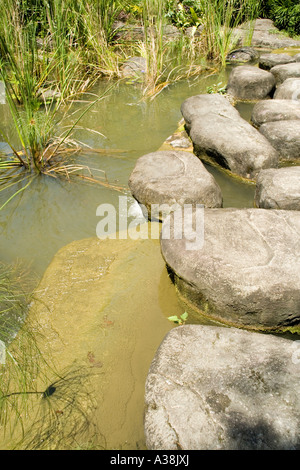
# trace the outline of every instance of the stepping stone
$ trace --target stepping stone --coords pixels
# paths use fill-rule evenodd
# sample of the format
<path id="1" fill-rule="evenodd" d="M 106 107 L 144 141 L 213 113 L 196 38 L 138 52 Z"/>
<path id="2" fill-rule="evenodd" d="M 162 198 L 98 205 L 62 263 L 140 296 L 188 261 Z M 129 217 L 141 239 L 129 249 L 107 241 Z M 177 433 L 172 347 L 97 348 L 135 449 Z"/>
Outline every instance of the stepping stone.
<path id="1" fill-rule="evenodd" d="M 299 310 L 300 302 L 300 211 L 294 211 L 255 209 L 203 209 L 196 209 L 191 213 L 185 215 L 183 222 L 184 230 L 181 230 L 179 210 L 170 215 L 163 224 L 161 239 L 161 251 L 169 270 L 173 275 L 174 281 L 181 298 L 191 304 L 206 317 L 229 325 L 261 330 L 282 330 L 296 326 L 300 332 Z"/>
<path id="2" fill-rule="evenodd" d="M 194 152 L 201 158 L 205 158 L 205 154 L 213 162 L 228 170 L 234 174 L 249 179 L 254 179 L 259 171 L 264 168 L 278 167 L 278 154 L 265 137 L 257 130 L 246 121 L 240 117 L 233 118 L 212 112 L 207 114 L 203 118 L 193 119 L 190 133 L 190 137 L 194 146 Z"/>
<path id="3" fill-rule="evenodd" d="M 145 399 L 145 427 L 146 445 L 149 450 L 236 450 L 300 450 L 299 426 L 300 408 L 299 382 L 300 378 L 299 355 L 299 347 L 294 341 L 274 336 L 244 331 L 233 328 L 197 325 L 186 325 L 177 327 L 169 332 L 161 344 L 153 360 L 147 377 Z"/>
<path id="4" fill-rule="evenodd" d="M 229 62 L 234 63 L 238 63 L 253 62 L 258 60 L 259 59 L 259 55 L 258 53 L 254 48 L 250 47 L 241 47 L 243 48 L 236 49 L 232 51 L 227 55 L 226 60 Z"/>
<path id="5" fill-rule="evenodd" d="M 268 54 L 262 54 L 259 59 L 259 67 L 265 70 L 269 70 L 273 67 L 277 65 L 287 64 L 288 63 L 292 63 L 296 61 L 293 57 L 288 54 L 280 54 L 270 53 Z"/>
<path id="6" fill-rule="evenodd" d="M 222 196 L 220 188 L 213 177 L 206 169 L 200 160 L 194 155 L 189 152 L 179 151 L 159 151 L 145 155 L 138 159 L 129 179 L 129 187 L 133 196 L 137 201 L 145 206 L 148 212 L 148 217 L 162 220 L 174 209 L 172 206 L 188 204 L 202 204 L 206 207 L 222 207 Z M 167 205 L 161 213 L 154 205 L 165 205 Z"/>
<path id="7" fill-rule="evenodd" d="M 287 99 L 291 100 L 291 99 L 300 101 L 300 78 L 287 78 L 282 84 L 278 86 L 274 94 L 274 99 Z"/>
<path id="8" fill-rule="evenodd" d="M 200 95 L 196 95 L 188 98 L 182 103 L 181 108 L 181 112 L 185 122 L 186 129 L 190 130 L 193 120 L 203 117 L 207 114 L 212 113 L 225 116 L 231 119 L 238 119 L 241 117 L 239 113 L 236 108 L 232 105 L 228 99 L 222 95 L 218 94 L 202 94 Z"/>
<path id="9" fill-rule="evenodd" d="M 294 167 L 288 167 L 277 169 L 273 169 L 263 170 L 259 173 L 256 184 L 255 203 L 257 207 L 268 209 L 296 210 L 300 211 L 300 169 L 299 165 Z"/>
<path id="10" fill-rule="evenodd" d="M 227 93 L 233 96 L 237 100 L 257 100 L 264 99 L 270 95 L 275 87 L 275 80 L 273 74 L 267 71 L 257 68 L 258 67 L 244 65 L 235 67 L 230 74 L 227 87 Z"/>
<path id="11" fill-rule="evenodd" d="M 251 120 L 254 126 L 258 127 L 266 122 L 288 120 L 293 120 L 300 119 L 300 101 L 290 100 L 284 100 L 274 99 L 272 100 L 265 100 L 257 102 L 254 107 L 251 116 Z"/>
<path id="12" fill-rule="evenodd" d="M 300 162 L 300 120 L 287 120 L 285 121 L 267 122 L 261 126 L 259 130 L 271 144 L 278 152 L 281 160 L 290 160 Z"/>
<path id="13" fill-rule="evenodd" d="M 277 65 L 271 68 L 270 71 L 274 76 L 276 81 L 277 86 L 283 83 L 286 79 L 291 78 L 300 78 L 300 64 L 296 62 L 297 63 L 293 63 L 281 65 Z"/>

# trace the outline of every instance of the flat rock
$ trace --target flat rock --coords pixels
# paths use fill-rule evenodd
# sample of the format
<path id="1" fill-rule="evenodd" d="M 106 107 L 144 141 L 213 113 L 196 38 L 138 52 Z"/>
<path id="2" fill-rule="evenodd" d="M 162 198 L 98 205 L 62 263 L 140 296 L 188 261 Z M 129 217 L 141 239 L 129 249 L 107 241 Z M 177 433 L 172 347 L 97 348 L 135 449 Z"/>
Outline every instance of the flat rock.
<path id="1" fill-rule="evenodd" d="M 235 63 L 256 62 L 259 58 L 259 53 L 252 47 L 241 47 L 243 48 L 236 49 L 232 51 L 227 55 L 226 59 L 228 62 Z"/>
<path id="2" fill-rule="evenodd" d="M 129 187 L 135 199 L 146 207 L 149 218 L 157 218 L 161 221 L 172 209 L 172 205 L 197 204 L 202 204 L 206 207 L 222 207 L 222 196 L 220 188 L 213 177 L 206 169 L 200 160 L 194 155 L 188 152 L 180 151 L 158 151 L 143 156 L 138 159 L 129 179 Z M 155 207 L 150 206 L 154 204 L 158 205 L 167 204 L 165 209 L 161 215 Z"/>
<path id="3" fill-rule="evenodd" d="M 275 99 L 271 100 L 265 100 L 257 102 L 253 108 L 251 119 L 252 123 L 257 127 L 258 127 L 267 122 L 276 121 L 289 120 L 293 120 L 300 119 L 300 101 L 292 100 L 284 100 Z"/>
<path id="4" fill-rule="evenodd" d="M 166 263 L 173 275 L 179 295 L 186 300 L 207 317 L 230 325 L 254 329 L 275 330 L 295 326 L 299 329 L 300 323 L 299 313 L 300 301 L 300 212 L 294 211 L 255 209 L 203 209 L 196 209 L 191 213 L 185 215 L 183 222 L 184 230 L 180 237 L 181 226 L 177 211 L 170 215 L 163 224 L 161 239 L 161 250 Z"/>
<path id="5" fill-rule="evenodd" d="M 266 70 L 270 70 L 273 66 L 279 65 L 296 62 L 296 61 L 293 57 L 288 54 L 286 54 L 282 53 L 282 54 L 269 53 L 267 54 L 262 54 L 259 59 L 259 67 Z"/>
<path id="6" fill-rule="evenodd" d="M 144 388 L 150 362 L 165 335 L 173 326 L 166 318 L 171 313 L 178 316 L 182 311 L 161 257 L 159 241 L 151 238 L 134 240 L 129 231 L 126 240 L 123 234 L 116 234 L 117 239 L 100 240 L 96 238 L 77 240 L 61 249 L 50 264 L 34 294 L 27 319 L 33 333 L 30 337 L 35 346 L 33 361 L 38 351 L 38 365 L 32 385 L 34 390 L 43 390 L 54 381 L 56 390 L 48 406 L 39 394 L 30 394 L 27 398 L 26 420 L 17 422 L 13 434 L 6 432 L 5 445 L 2 439 L 4 427 L 0 427 L 0 448 L 51 450 L 69 450 L 92 439 L 96 449 L 145 449 L 143 420 L 144 404 Z M 28 332 L 24 332 L 24 337 L 17 340 L 28 347 Z M 143 224 L 150 229 L 151 224 Z"/>
<path id="7" fill-rule="evenodd" d="M 300 210 L 300 168 L 298 165 L 293 167 L 288 167 L 277 169 L 262 170 L 258 176 L 256 185 L 255 202 L 257 207 L 268 209 Z"/>
<path id="8" fill-rule="evenodd" d="M 296 62 L 297 63 L 292 63 L 280 65 L 277 65 L 271 68 L 270 71 L 274 76 L 276 81 L 276 84 L 279 85 L 283 83 L 286 79 L 291 78 L 300 78 L 300 63 Z"/>
<path id="9" fill-rule="evenodd" d="M 185 325 L 174 329 L 166 335 L 153 360 L 147 377 L 145 399 L 145 430 L 147 449 L 155 450 L 300 450 L 299 430 L 300 412 L 299 384 L 300 370 L 296 357 L 297 346 L 294 341 L 274 336 L 248 332 L 230 328 L 196 325 Z"/>
<path id="10" fill-rule="evenodd" d="M 205 154 L 213 161 L 235 174 L 246 178 L 255 179 L 257 173 L 264 168 L 277 167 L 278 163 L 278 155 L 276 151 L 266 139 L 252 126 L 246 121 L 240 117 L 234 116 L 234 118 L 221 114 L 212 113 L 205 114 L 204 118 L 193 119 L 190 132 L 190 136 L 194 146 L 194 152 L 200 157 Z"/>
<path id="11" fill-rule="evenodd" d="M 300 120 L 288 120 L 284 121 L 268 122 L 262 125 L 259 130 L 269 141 L 273 147 L 277 150 L 282 160 L 290 160 L 300 162 Z"/>
<path id="12" fill-rule="evenodd" d="M 258 48 L 269 49 L 277 49 L 295 47 L 300 47 L 300 41 L 286 36 L 279 31 L 275 26 L 272 20 L 268 19 L 257 19 L 253 25 L 248 22 L 244 23 L 238 27 L 233 29 L 233 34 L 239 43 L 244 43 L 249 40 L 249 32 L 253 29 L 251 42 L 251 46 Z"/>
<path id="13" fill-rule="evenodd" d="M 269 97 L 275 87 L 275 80 L 273 75 L 269 72 L 250 65 L 242 65 L 234 68 L 231 72 L 228 80 L 227 91 L 228 94 L 233 96 L 236 100 L 259 100 Z"/>
<path id="14" fill-rule="evenodd" d="M 120 70 L 121 70 L 121 73 L 122 77 L 128 77 L 138 78 L 144 74 L 146 74 L 145 73 L 147 69 L 147 63 L 146 59 L 142 57 L 136 56 L 137 57 L 132 57 L 127 60 L 122 66 Z"/>
<path id="15" fill-rule="evenodd" d="M 275 92 L 274 95 L 274 99 L 287 99 L 300 100 L 300 78 L 287 78 L 282 84 L 277 87 Z"/>
<path id="16" fill-rule="evenodd" d="M 181 108 L 181 112 L 185 122 L 186 129 L 190 130 L 192 122 L 196 119 L 203 118 L 207 113 L 212 113 L 225 116 L 231 119 L 236 119 L 240 118 L 240 114 L 236 109 L 225 96 L 216 93 L 214 94 L 202 94 L 193 96 L 188 98 L 182 103 Z"/>

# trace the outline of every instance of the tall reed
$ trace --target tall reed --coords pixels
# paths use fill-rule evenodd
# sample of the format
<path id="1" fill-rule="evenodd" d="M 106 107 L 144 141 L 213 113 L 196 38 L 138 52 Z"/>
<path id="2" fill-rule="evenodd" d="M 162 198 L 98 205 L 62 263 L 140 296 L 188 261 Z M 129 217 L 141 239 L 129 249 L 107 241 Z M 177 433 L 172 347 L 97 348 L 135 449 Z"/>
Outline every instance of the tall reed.
<path id="1" fill-rule="evenodd" d="M 236 36 L 235 38 L 234 30 L 238 25 L 245 21 L 249 21 L 249 27 L 251 31 L 251 22 L 258 16 L 258 2 L 251 0 L 199 0 L 202 12 L 201 16 L 204 29 L 203 31 L 204 53 L 209 60 L 220 62 L 224 66 L 226 62 L 226 57 L 231 48 L 235 46 Z"/>

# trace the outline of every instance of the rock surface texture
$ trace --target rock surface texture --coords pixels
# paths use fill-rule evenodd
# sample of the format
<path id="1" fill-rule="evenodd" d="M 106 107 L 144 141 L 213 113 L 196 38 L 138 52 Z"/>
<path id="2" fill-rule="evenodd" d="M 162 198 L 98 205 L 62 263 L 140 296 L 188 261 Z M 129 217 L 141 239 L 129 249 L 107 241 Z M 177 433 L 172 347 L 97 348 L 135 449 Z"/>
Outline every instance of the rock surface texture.
<path id="1" fill-rule="evenodd" d="M 237 110 L 230 103 L 224 96 L 207 94 L 205 95 L 199 95 L 186 99 L 181 107 L 181 111 L 186 123 L 186 128 L 189 133 L 194 147 L 194 151 L 199 157 L 207 155 L 211 161 L 229 170 L 233 173 L 242 177 L 254 179 L 260 169 L 278 166 L 278 155 L 276 151 L 270 144 L 257 130 L 241 117 Z"/>
<path id="2" fill-rule="evenodd" d="M 299 389 L 300 369 L 299 364 L 295 364 L 296 344 L 291 340 L 228 328 L 197 325 L 187 325 L 173 329 L 168 333 L 158 350 L 149 370 L 146 384 L 145 405 L 145 431 L 147 448 L 151 450 L 299 450 L 300 400 Z"/>
<path id="3" fill-rule="evenodd" d="M 234 67 L 230 74 L 227 87 L 227 93 L 232 96 L 237 100 L 259 100 L 270 96 L 275 87 L 275 80 L 274 75 L 267 71 L 253 66 L 245 65 Z"/>
<path id="4" fill-rule="evenodd" d="M 221 116 L 224 116 L 230 119 L 237 119 L 241 118 L 240 114 L 234 106 L 230 103 L 228 99 L 223 96 L 219 94 L 200 94 L 188 98 L 182 103 L 181 108 L 181 112 L 185 122 L 186 129 L 189 130 L 191 129 L 192 123 L 196 118 L 202 118 L 209 113 L 217 114 Z"/>
<path id="5" fill-rule="evenodd" d="M 274 99 L 287 99 L 300 100 L 300 78 L 287 78 L 282 84 L 277 87 L 275 92 L 274 95 Z"/>
<path id="6" fill-rule="evenodd" d="M 300 41 L 292 38 L 287 37 L 280 32 L 275 26 L 272 20 L 268 19 L 257 19 L 253 25 L 253 31 L 252 37 L 251 44 L 254 47 L 266 49 L 274 49 L 294 47 L 300 47 Z M 233 31 L 236 39 L 239 43 L 243 43 L 249 39 L 249 27 L 252 27 L 249 23 L 244 23 Z"/>
<path id="7" fill-rule="evenodd" d="M 293 57 L 288 54 L 282 53 L 284 54 L 271 53 L 267 53 L 269 54 L 262 54 L 259 59 L 259 67 L 265 70 L 269 70 L 273 67 L 277 65 L 279 65 L 296 62 L 296 61 Z"/>
<path id="8" fill-rule="evenodd" d="M 227 55 L 226 60 L 231 63 L 237 63 L 256 62 L 259 58 L 259 54 L 254 48 L 250 47 L 241 47 L 243 48 L 236 49 L 232 51 Z"/>
<path id="9" fill-rule="evenodd" d="M 258 176 L 256 185 L 255 202 L 257 207 L 268 209 L 300 210 L 300 169 L 299 165 L 294 167 L 288 167 L 277 169 L 262 170 Z"/>
<path id="10" fill-rule="evenodd" d="M 271 144 L 278 152 L 282 160 L 293 161 L 300 162 L 300 120 L 298 119 L 296 120 L 289 120 L 272 122 L 268 122 L 264 124 L 260 127 L 260 132 L 268 139 Z"/>
<path id="11" fill-rule="evenodd" d="M 161 220 L 169 213 L 172 205 L 197 204 L 202 204 L 206 207 L 222 207 L 222 196 L 221 191 L 213 176 L 208 172 L 202 163 L 197 157 L 190 153 L 182 151 L 159 151 L 145 155 L 138 159 L 129 179 L 129 187 L 136 200 L 147 208 L 149 218 L 157 218 Z M 161 215 L 157 210 L 153 205 L 161 205 L 164 204 L 168 205 Z"/>
<path id="12" fill-rule="evenodd" d="M 300 240 L 299 236 L 300 226 L 300 211 L 273 211 L 262 209 L 205 209 L 203 215 L 198 209 L 184 217 L 183 230 L 176 211 L 163 224 L 161 238 L 161 250 L 166 263 L 173 275 L 178 292 L 183 299 L 187 301 L 207 317 L 230 325 L 263 330 L 282 330 L 287 327 L 300 326 Z"/>
<path id="13" fill-rule="evenodd" d="M 278 65 L 271 68 L 270 71 L 274 76 L 276 81 L 276 85 L 280 85 L 281 84 L 286 80 L 290 78 L 300 78 L 300 63 L 289 63 L 291 64 Z"/>
<path id="14" fill-rule="evenodd" d="M 274 99 L 272 100 L 265 100 L 257 102 L 255 105 L 252 112 L 251 119 L 252 123 L 257 127 L 258 127 L 267 122 L 278 121 L 291 120 L 295 120 L 300 119 L 300 101 L 292 100 L 284 100 Z"/>

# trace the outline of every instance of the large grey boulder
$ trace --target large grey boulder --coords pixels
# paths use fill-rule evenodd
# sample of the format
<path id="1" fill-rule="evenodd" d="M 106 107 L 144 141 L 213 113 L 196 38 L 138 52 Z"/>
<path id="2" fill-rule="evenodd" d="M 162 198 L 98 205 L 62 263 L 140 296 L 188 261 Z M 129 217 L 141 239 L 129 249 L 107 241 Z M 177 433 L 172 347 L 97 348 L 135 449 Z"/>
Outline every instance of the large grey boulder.
<path id="1" fill-rule="evenodd" d="M 194 146 L 194 151 L 200 158 L 204 154 L 208 155 L 213 161 L 235 174 L 246 178 L 255 179 L 257 173 L 264 168 L 277 167 L 278 163 L 278 155 L 276 151 L 266 139 L 252 126 L 246 121 L 240 117 L 233 118 L 221 113 L 208 113 L 203 118 L 193 119 L 190 133 L 190 137 Z"/>
<path id="2" fill-rule="evenodd" d="M 291 55 L 284 53 L 281 54 L 277 53 L 268 53 L 266 54 L 262 54 L 259 59 L 259 67 L 265 70 L 269 70 L 273 67 L 277 65 L 279 65 L 296 62 L 296 60 Z"/>
<path id="3" fill-rule="evenodd" d="M 220 115 L 225 116 L 231 119 L 237 119 L 241 117 L 239 113 L 235 107 L 231 104 L 227 98 L 222 95 L 215 93 L 217 94 L 206 94 L 196 95 L 188 98 L 182 103 L 181 108 L 181 112 L 185 122 L 186 129 L 190 130 L 193 120 L 204 117 L 207 113 L 212 113 Z"/>
<path id="4" fill-rule="evenodd" d="M 300 371 L 297 344 L 292 340 L 229 328 L 197 325 L 187 325 L 176 328 L 169 332 L 160 346 L 153 360 L 147 377 L 145 399 L 145 432 L 147 449 L 152 450 L 300 450 L 300 400 L 299 387 Z"/>
<path id="5" fill-rule="evenodd" d="M 157 218 L 161 220 L 172 210 L 172 206 L 188 204 L 202 204 L 206 207 L 222 207 L 222 196 L 220 188 L 213 177 L 206 169 L 200 160 L 194 155 L 189 152 L 179 151 L 158 151 L 143 156 L 138 159 L 129 179 L 129 187 L 135 199 L 146 207 L 149 218 Z M 166 205 L 162 213 L 152 205 Z"/>
<path id="6" fill-rule="evenodd" d="M 277 65 L 275 66 L 270 69 L 270 74 L 271 72 L 274 76 L 276 81 L 277 86 L 283 83 L 286 79 L 291 78 L 300 78 L 300 63 L 289 63 L 291 64 Z"/>
<path id="7" fill-rule="evenodd" d="M 300 166 L 294 166 L 292 167 L 286 167 L 278 169 L 273 169 L 263 170 L 259 173 L 256 184 L 255 203 L 257 207 L 268 209 L 300 210 Z"/>
<path id="8" fill-rule="evenodd" d="M 291 100 L 291 99 L 300 101 L 300 78 L 287 78 L 282 84 L 277 87 L 275 92 L 274 95 L 274 99 L 287 99 Z"/>
<path id="9" fill-rule="evenodd" d="M 300 101 L 292 100 L 284 100 L 274 99 L 272 100 L 265 100 L 257 102 L 253 108 L 251 119 L 252 122 L 257 128 L 266 122 L 288 120 L 293 120 L 300 119 Z"/>
<path id="10" fill-rule="evenodd" d="M 279 153 L 280 159 L 285 160 L 300 161 L 300 120 L 288 120 L 284 121 L 268 122 L 262 125 L 259 130 L 271 144 Z"/>
<path id="11" fill-rule="evenodd" d="M 263 330 L 279 330 L 296 325 L 300 327 L 299 311 L 300 305 L 300 212 L 294 211 L 255 209 L 203 209 L 196 209 L 191 213 L 186 213 L 183 222 L 184 229 L 180 235 L 181 224 L 177 210 L 167 218 L 162 227 L 161 244 L 162 255 L 173 276 L 179 294 L 198 309 L 207 317 L 230 325 Z"/>
<path id="12" fill-rule="evenodd" d="M 231 72 L 228 80 L 227 91 L 228 94 L 233 96 L 237 100 L 259 100 L 269 97 L 275 87 L 275 77 L 269 72 L 253 66 L 247 65 L 242 65 L 234 68 Z"/>

